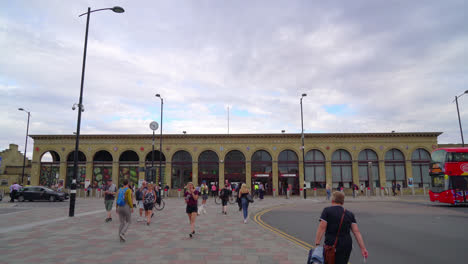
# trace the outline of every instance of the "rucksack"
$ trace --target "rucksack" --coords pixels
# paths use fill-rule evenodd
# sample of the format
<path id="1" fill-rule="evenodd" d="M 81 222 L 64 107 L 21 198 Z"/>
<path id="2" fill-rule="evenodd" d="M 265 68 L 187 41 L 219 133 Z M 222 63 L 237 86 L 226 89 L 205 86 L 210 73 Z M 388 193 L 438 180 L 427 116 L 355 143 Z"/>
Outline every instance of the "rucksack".
<path id="1" fill-rule="evenodd" d="M 135 194 L 136 200 L 141 201 L 143 198 L 143 192 L 139 189 L 138 188 Z"/>
<path id="2" fill-rule="evenodd" d="M 128 186 L 127 188 L 123 188 L 119 189 L 118 197 L 117 200 L 116 204 L 119 206 L 124 206 L 125 204 L 125 194 L 128 189 Z"/>

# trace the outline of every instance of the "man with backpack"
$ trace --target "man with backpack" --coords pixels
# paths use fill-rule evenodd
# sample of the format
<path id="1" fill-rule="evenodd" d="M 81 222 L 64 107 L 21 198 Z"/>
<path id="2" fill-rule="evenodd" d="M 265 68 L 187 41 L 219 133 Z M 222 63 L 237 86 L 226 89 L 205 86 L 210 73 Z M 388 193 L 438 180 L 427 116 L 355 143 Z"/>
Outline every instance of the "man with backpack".
<path id="1" fill-rule="evenodd" d="M 110 179 L 107 181 L 107 185 L 103 188 L 104 190 L 105 197 L 104 198 L 105 207 L 107 212 L 107 217 L 105 221 L 106 223 L 112 221 L 111 215 L 111 211 L 113 206 L 114 198 L 115 200 L 115 195 L 117 190 L 116 186 L 112 183 L 112 179 Z"/>
<path id="2" fill-rule="evenodd" d="M 138 222 L 143 221 L 144 221 L 143 214 L 144 209 L 143 200 L 143 195 L 147 190 L 147 185 L 146 181 L 143 181 L 141 187 L 137 189 L 136 193 L 135 194 L 137 203 L 137 207 L 139 210 L 139 217 L 137 220 Z"/>
<path id="3" fill-rule="evenodd" d="M 128 179 L 124 179 L 123 182 L 124 186 L 119 189 L 116 205 L 116 211 L 119 216 L 120 223 L 119 230 L 119 237 L 121 242 L 125 242 L 126 240 L 125 235 L 131 222 L 131 213 L 133 213 L 133 206 L 132 191 L 129 187 L 129 183 Z"/>

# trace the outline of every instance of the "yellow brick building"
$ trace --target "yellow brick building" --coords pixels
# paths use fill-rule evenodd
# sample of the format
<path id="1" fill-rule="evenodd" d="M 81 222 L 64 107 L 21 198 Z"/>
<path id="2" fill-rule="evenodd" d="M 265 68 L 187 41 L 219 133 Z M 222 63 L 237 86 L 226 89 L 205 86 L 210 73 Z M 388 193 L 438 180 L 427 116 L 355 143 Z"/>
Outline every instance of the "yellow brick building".
<path id="1" fill-rule="evenodd" d="M 354 184 L 368 186 L 373 178 L 375 187 L 389 187 L 394 183 L 398 183 L 405 187 L 408 179 L 412 177 L 416 187 L 429 186 L 428 168 L 431 151 L 437 147 L 437 137 L 442 133 L 436 132 L 422 133 L 347 133 L 305 134 L 305 160 L 303 159 L 300 134 L 197 134 L 163 135 L 162 164 L 163 185 L 168 185 L 172 190 L 182 188 L 189 181 L 199 184 L 203 179 L 210 184 L 222 185 L 226 179 L 232 182 L 244 182 L 250 186 L 255 182 L 262 182 L 266 185 L 267 193 L 282 194 L 290 186 L 295 194 L 299 194 L 305 183 L 312 188 L 323 189 L 327 183 L 335 188 L 340 187 L 349 188 Z M 120 183 L 123 178 L 128 178 L 137 185 L 138 180 L 146 179 L 156 181 L 150 170 L 152 157 L 152 135 L 80 135 L 78 186 L 84 189 L 85 183 L 100 185 L 108 178 L 112 178 L 115 183 Z M 58 181 L 64 181 L 68 186 L 73 170 L 75 135 L 30 135 L 34 140 L 34 149 L 31 172 L 33 184 L 53 185 Z M 159 137 L 156 136 L 154 159 L 155 174 L 159 175 Z"/>
<path id="2" fill-rule="evenodd" d="M 16 182 L 19 184 L 23 185 L 27 184 L 28 177 L 30 176 L 31 160 L 27 159 L 26 158 L 24 177 L 22 177 L 23 167 L 23 162 L 24 156 L 18 149 L 18 145 L 14 144 L 10 144 L 8 149 L 6 149 L 0 152 L 0 160 L 1 158 L 0 167 L 0 191 L 4 193 L 9 193 L 9 186 Z"/>

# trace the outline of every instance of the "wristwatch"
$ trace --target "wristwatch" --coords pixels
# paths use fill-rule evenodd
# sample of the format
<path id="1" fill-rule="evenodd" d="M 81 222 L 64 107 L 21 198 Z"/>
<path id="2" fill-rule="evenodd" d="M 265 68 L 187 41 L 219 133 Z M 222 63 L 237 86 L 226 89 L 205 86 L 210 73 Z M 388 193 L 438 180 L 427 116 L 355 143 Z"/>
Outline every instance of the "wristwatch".
<path id="1" fill-rule="evenodd" d="M 321 244 L 319 243 L 314 244 L 317 246 L 318 246 Z"/>

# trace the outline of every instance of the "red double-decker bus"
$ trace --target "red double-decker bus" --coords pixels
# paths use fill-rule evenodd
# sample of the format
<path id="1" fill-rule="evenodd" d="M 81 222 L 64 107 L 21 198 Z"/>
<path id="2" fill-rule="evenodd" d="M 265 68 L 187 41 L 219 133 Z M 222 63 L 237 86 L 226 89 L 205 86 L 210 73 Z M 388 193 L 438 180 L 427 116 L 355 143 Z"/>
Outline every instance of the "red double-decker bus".
<path id="1" fill-rule="evenodd" d="M 430 199 L 433 203 L 437 201 L 442 203 L 457 204 L 466 204 L 468 199 L 468 147 L 463 148 L 439 148 L 432 152 L 431 157 L 430 171 L 431 183 L 431 188 L 429 192 Z"/>

